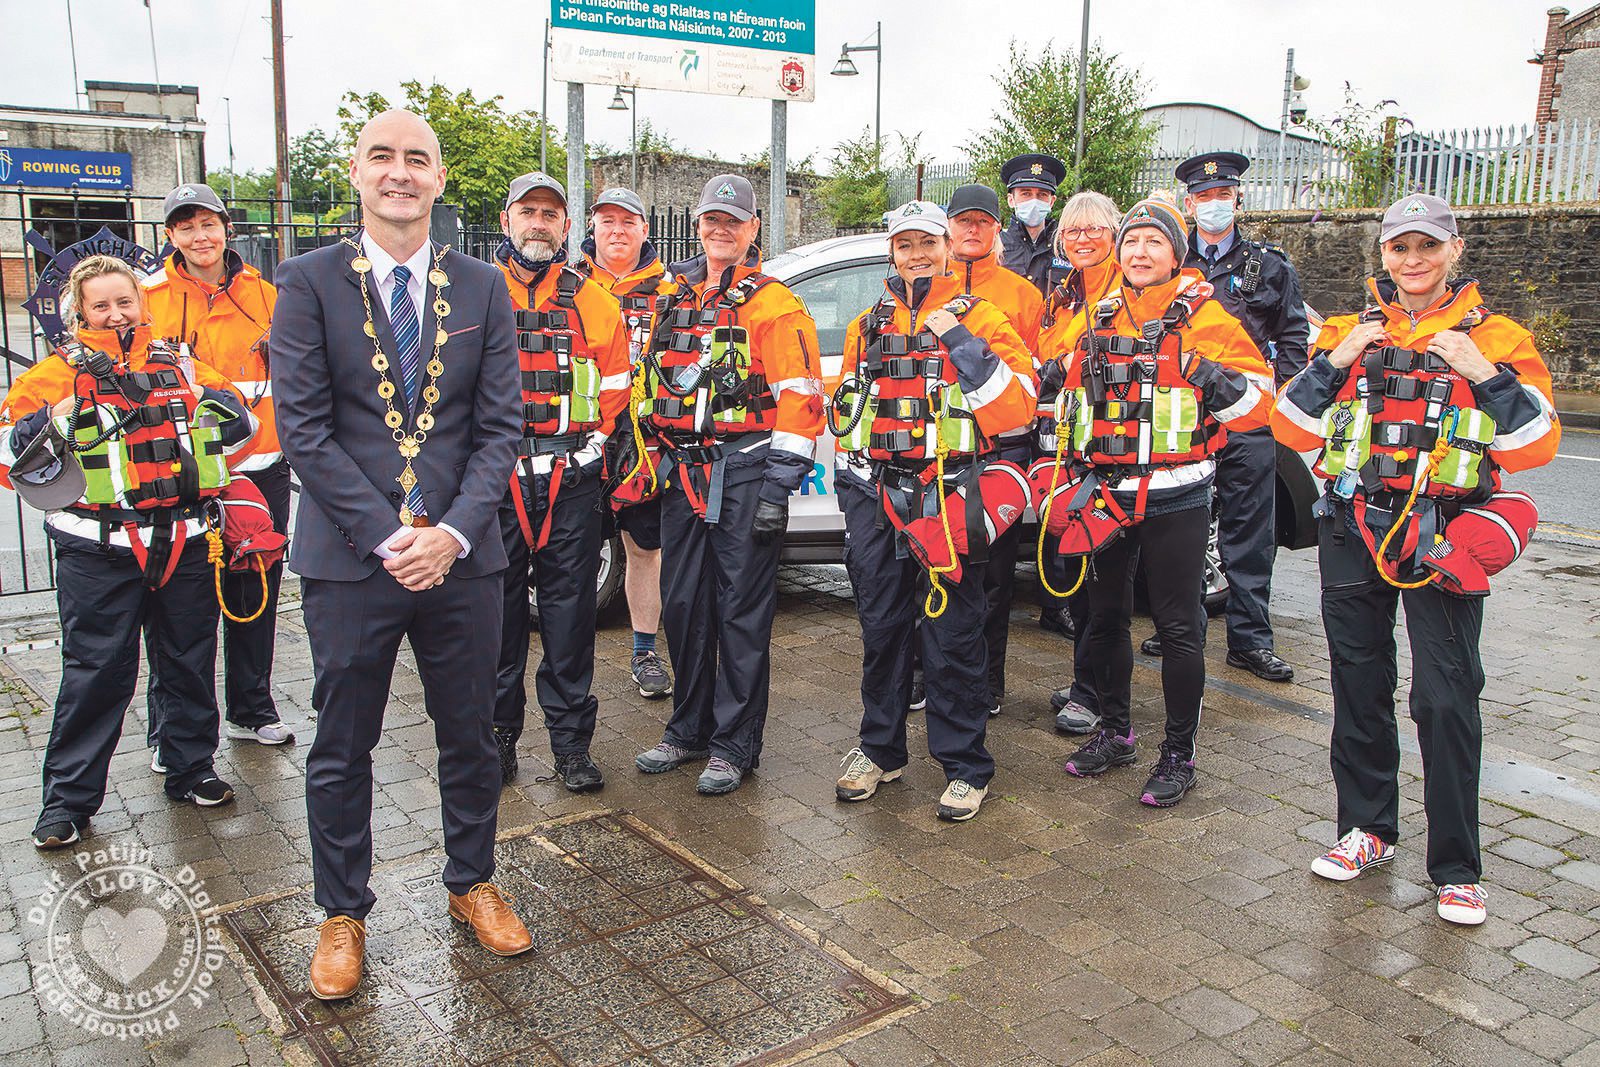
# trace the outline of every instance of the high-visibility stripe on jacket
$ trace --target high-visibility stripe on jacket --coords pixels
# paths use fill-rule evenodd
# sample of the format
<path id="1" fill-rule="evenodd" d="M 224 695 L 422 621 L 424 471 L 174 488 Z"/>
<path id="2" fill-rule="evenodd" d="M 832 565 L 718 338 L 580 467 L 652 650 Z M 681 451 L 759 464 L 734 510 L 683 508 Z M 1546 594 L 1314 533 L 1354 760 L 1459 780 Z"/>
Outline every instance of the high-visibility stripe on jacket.
<path id="1" fill-rule="evenodd" d="M 262 470 L 283 458 L 274 417 L 270 372 L 270 352 L 267 342 L 277 290 L 231 249 L 224 253 L 227 273 L 223 284 L 215 287 L 196 278 L 187 270 L 180 253 L 169 255 L 161 269 L 145 279 L 147 311 L 155 338 L 188 344 L 196 361 L 207 364 L 235 383 L 260 425 L 257 434 L 233 465 L 237 471 Z"/>
<path id="2" fill-rule="evenodd" d="M 841 453 L 865 453 L 894 462 L 898 451 L 912 465 L 931 458 L 934 438 L 929 389 L 944 383 L 953 408 L 945 421 L 969 419 L 976 423 L 976 435 L 958 424 L 945 433 L 953 456 L 980 451 L 988 441 L 1029 424 L 1035 414 L 1037 385 L 1031 354 L 1007 315 L 996 305 L 984 299 L 972 300 L 960 316 L 960 325 L 938 340 L 923 328 L 928 315 L 963 298 L 964 284 L 957 270 L 912 286 L 910 292 L 898 276 L 886 283 L 886 299 L 855 318 L 845 333 L 844 380 L 854 379 L 869 396 L 854 432 L 841 439 Z M 896 379 L 887 373 L 871 382 L 866 366 L 874 343 L 881 347 L 885 335 L 909 340 L 901 346 L 915 351 L 881 353 L 917 371 L 912 377 Z M 922 371 L 930 356 L 937 361 L 936 381 L 929 381 Z M 890 448 L 888 438 L 896 435 L 906 448 Z M 856 460 L 844 461 L 856 469 L 865 467 Z M 875 328 L 873 320 L 888 320 Z"/>
<path id="3" fill-rule="evenodd" d="M 1498 484 L 1497 470 L 1518 471 L 1549 463 L 1560 445 L 1560 424 L 1554 409 L 1550 375 L 1528 331 L 1510 318 L 1484 310 L 1476 283 L 1466 278 L 1451 285 L 1435 305 L 1414 315 L 1399 304 L 1393 282 L 1368 279 L 1369 313 L 1328 318 L 1315 343 L 1312 360 L 1280 393 L 1271 422 L 1276 439 L 1301 452 L 1323 449 L 1318 470 L 1332 480 L 1349 467 L 1354 478 L 1367 459 L 1385 460 L 1384 470 L 1397 476 L 1379 479 L 1390 489 L 1408 491 L 1412 478 L 1400 478 L 1402 466 L 1413 470 L 1444 431 L 1461 444 L 1446 454 L 1433 480 L 1421 487 L 1419 495 L 1464 496 Z M 1426 351 L 1432 338 L 1447 330 L 1463 330 L 1500 373 L 1474 386 Z M 1364 317 L 1384 322 L 1388 343 L 1343 372 L 1326 358 Z M 1446 417 L 1434 418 L 1428 411 L 1427 387 L 1397 388 L 1408 376 L 1413 382 L 1440 381 L 1441 407 L 1456 409 Z M 1377 410 L 1368 398 L 1375 381 L 1386 395 Z M 1487 469 L 1480 469 L 1474 456 L 1488 459 Z M 1351 491 L 1368 489 L 1358 477 Z"/>

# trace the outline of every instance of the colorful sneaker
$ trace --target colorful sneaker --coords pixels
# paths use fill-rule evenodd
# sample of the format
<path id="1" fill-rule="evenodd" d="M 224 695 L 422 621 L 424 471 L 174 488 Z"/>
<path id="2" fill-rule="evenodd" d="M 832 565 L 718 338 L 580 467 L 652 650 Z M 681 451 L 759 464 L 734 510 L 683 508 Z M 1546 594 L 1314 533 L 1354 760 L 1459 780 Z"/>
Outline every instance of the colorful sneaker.
<path id="1" fill-rule="evenodd" d="M 1342 882 L 1354 879 L 1369 868 L 1390 862 L 1395 857 L 1395 847 L 1356 827 L 1350 831 L 1327 853 L 1314 860 L 1311 865 L 1312 873 L 1326 879 Z"/>
<path id="2" fill-rule="evenodd" d="M 1102 729 L 1065 761 L 1064 770 L 1075 777 L 1097 776 L 1114 767 L 1132 764 L 1137 760 L 1133 735 L 1123 737 L 1110 730 Z"/>
<path id="3" fill-rule="evenodd" d="M 976 787 L 965 781 L 957 779 L 949 782 L 946 789 L 939 799 L 937 814 L 938 818 L 945 821 L 957 822 L 969 820 L 977 814 L 987 793 L 987 787 Z"/>
<path id="4" fill-rule="evenodd" d="M 673 684 L 671 675 L 656 652 L 652 650 L 632 656 L 630 667 L 633 678 L 641 696 L 650 699 L 660 699 L 673 694 Z"/>
<path id="5" fill-rule="evenodd" d="M 843 760 L 843 772 L 836 784 L 836 796 L 838 800 L 847 802 L 860 801 L 870 798 L 881 784 L 897 780 L 903 775 L 903 768 L 887 771 L 880 767 L 857 746 Z"/>
<path id="6" fill-rule="evenodd" d="M 234 740 L 251 740 L 263 745 L 277 745 L 293 742 L 296 736 L 282 721 L 274 721 L 254 728 L 229 722 L 224 725 L 227 738 Z"/>
<path id="7" fill-rule="evenodd" d="M 1480 925 L 1486 921 L 1486 892 L 1480 884 L 1449 884 L 1438 887 L 1437 915 L 1446 921 L 1460 925 Z"/>
<path id="8" fill-rule="evenodd" d="M 1196 781 L 1194 761 L 1164 748 L 1140 796 L 1141 803 L 1156 807 L 1169 807 L 1178 803 L 1194 785 Z"/>

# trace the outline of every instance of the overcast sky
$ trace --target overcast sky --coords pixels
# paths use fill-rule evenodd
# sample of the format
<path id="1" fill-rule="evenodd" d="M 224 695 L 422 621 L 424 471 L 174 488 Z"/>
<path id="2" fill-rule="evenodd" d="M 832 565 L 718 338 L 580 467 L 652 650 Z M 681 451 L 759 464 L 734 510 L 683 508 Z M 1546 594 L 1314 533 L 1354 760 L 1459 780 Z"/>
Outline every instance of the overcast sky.
<path id="1" fill-rule="evenodd" d="M 1393 98 L 1419 129 L 1521 123 L 1532 121 L 1539 70 L 1526 61 L 1541 47 L 1549 0 L 1222 0 L 1185 4 L 1162 0 L 1096 0 L 1092 10 L 1091 35 L 1145 75 L 1150 102 L 1197 101 L 1229 106 L 1271 127 L 1277 125 L 1286 48 L 1296 48 L 1298 70 L 1313 83 L 1304 98 L 1313 115 L 1337 109 L 1347 80 L 1365 101 Z M 857 56 L 863 77 L 826 77 L 842 42 L 865 42 L 878 19 L 885 20 L 883 130 L 922 134 L 924 151 L 935 161 L 955 161 L 968 132 L 984 123 L 1000 101 L 992 79 L 1013 39 L 1077 46 L 1081 7 L 1073 0 L 901 0 L 817 0 L 818 84 L 815 104 L 790 104 L 790 159 L 819 153 L 872 123 L 872 56 Z M 547 7 L 538 0 L 285 0 L 290 134 L 315 126 L 333 128 L 338 99 L 347 88 L 396 95 L 399 81 L 412 78 L 504 97 L 508 108 L 540 106 L 540 43 Z M 231 97 L 234 148 L 240 169 L 271 166 L 272 92 L 267 0 L 152 0 L 161 80 L 198 86 L 210 167 L 226 166 L 227 139 L 223 97 Z M 12 9 L 0 39 L 0 104 L 74 107 L 65 0 Z M 770 104 L 690 94 L 640 91 L 640 113 L 687 150 L 733 158 L 762 151 L 769 139 Z M 81 78 L 153 81 L 146 8 L 137 0 L 71 0 Z M 587 137 L 626 150 L 629 115 L 606 110 L 612 88 L 594 85 L 587 90 Z M 565 86 L 551 85 L 551 113 L 565 127 Z"/>

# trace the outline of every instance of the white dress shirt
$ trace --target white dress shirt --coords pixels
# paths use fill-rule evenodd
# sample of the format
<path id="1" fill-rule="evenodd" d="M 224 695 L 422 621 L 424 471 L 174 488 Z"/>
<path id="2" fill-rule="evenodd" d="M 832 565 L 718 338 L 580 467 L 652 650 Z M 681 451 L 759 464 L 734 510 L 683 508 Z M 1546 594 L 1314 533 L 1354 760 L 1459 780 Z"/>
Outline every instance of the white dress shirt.
<path id="1" fill-rule="evenodd" d="M 391 307 L 395 288 L 395 270 L 399 263 L 364 230 L 361 237 L 362 253 L 372 264 L 372 276 L 387 316 Z M 418 316 L 420 338 L 432 337 L 432 332 L 425 328 L 427 320 L 423 316 L 426 279 L 432 267 L 433 250 L 431 241 L 426 240 L 403 264 L 411 271 L 407 291 Z M 390 546 L 398 538 L 414 530 L 410 527 L 402 525 L 373 551 L 382 559 L 391 559 L 399 554 Z M 473 547 L 460 532 L 446 524 L 436 522 L 437 527 L 452 535 L 462 547 L 456 558 L 464 558 Z M 394 353 L 394 362 L 398 365 L 398 353 Z"/>

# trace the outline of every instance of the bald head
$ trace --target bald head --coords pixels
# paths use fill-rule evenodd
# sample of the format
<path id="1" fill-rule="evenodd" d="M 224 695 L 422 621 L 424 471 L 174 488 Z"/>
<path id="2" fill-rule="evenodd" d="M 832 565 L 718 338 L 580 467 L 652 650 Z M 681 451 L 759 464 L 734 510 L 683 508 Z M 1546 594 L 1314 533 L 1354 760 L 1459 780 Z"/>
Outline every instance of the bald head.
<path id="1" fill-rule="evenodd" d="M 386 226 L 409 232 L 418 230 L 425 235 L 431 207 L 444 189 L 446 177 L 438 138 L 426 121 L 412 111 L 393 109 L 374 116 L 361 129 L 350 164 L 350 181 L 360 194 L 365 222 L 370 231 Z"/>

